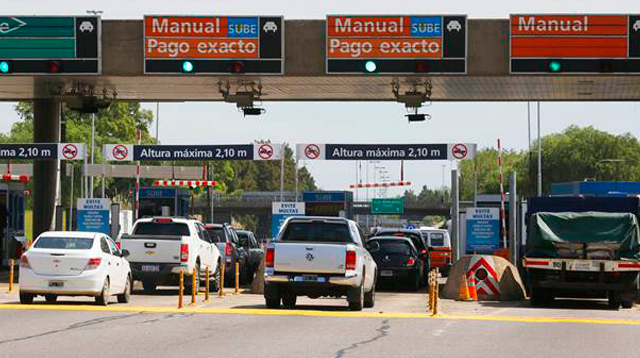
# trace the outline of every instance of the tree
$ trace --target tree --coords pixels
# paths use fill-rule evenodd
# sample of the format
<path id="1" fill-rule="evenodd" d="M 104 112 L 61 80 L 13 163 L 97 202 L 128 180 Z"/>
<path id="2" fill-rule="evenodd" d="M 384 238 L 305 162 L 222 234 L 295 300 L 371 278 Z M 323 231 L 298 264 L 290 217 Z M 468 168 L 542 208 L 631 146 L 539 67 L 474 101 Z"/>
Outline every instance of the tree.
<path id="1" fill-rule="evenodd" d="M 459 165 L 460 167 L 460 200 L 466 200 L 470 201 L 474 199 L 474 187 L 475 177 L 477 174 L 477 194 L 500 193 L 499 185 L 498 152 L 496 148 L 486 148 L 476 152 L 476 158 L 472 160 L 461 161 Z M 508 188 L 508 173 L 514 171 L 516 167 L 523 157 L 523 153 L 513 150 L 503 150 L 502 155 L 502 163 L 503 183 L 507 192 Z"/>

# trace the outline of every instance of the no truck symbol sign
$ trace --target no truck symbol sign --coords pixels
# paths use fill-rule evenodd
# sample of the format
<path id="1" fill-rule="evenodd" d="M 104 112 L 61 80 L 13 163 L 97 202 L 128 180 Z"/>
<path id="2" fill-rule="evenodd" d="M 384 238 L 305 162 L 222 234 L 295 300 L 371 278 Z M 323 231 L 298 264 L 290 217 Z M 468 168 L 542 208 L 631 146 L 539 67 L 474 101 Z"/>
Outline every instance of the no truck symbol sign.
<path id="1" fill-rule="evenodd" d="M 122 161 L 126 159 L 128 155 L 128 150 L 126 146 L 122 145 L 118 145 L 114 146 L 112 151 L 113 155 L 114 158 L 118 161 Z"/>
<path id="2" fill-rule="evenodd" d="M 314 144 L 310 144 L 305 147 L 304 153 L 305 151 L 305 156 L 309 159 L 317 159 L 320 155 L 320 148 L 316 145 Z"/>
<path id="3" fill-rule="evenodd" d="M 78 154 L 78 148 L 73 144 L 69 143 L 69 144 L 64 145 L 62 149 L 62 154 L 65 159 L 69 160 L 73 160 L 77 158 Z"/>
<path id="4" fill-rule="evenodd" d="M 268 144 L 264 144 L 259 147 L 258 153 L 260 157 L 261 158 L 265 160 L 269 159 L 273 156 L 274 152 L 273 147 Z"/>
<path id="5" fill-rule="evenodd" d="M 455 144 L 452 148 L 452 154 L 454 158 L 459 159 L 465 159 L 468 153 L 468 150 L 465 144 Z"/>

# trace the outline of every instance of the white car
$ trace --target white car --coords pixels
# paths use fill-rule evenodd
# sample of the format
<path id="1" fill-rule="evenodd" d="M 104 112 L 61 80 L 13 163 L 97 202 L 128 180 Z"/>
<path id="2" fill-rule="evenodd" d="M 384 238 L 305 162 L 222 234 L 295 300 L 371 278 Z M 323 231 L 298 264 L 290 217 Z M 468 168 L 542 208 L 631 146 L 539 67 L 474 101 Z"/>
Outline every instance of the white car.
<path id="1" fill-rule="evenodd" d="M 22 255 L 19 282 L 20 286 L 20 301 L 23 305 L 32 303 L 35 297 L 43 294 L 47 302 L 52 303 L 56 301 L 58 296 L 93 296 L 98 304 L 107 305 L 110 296 L 117 295 L 118 302 L 127 303 L 130 297 L 132 278 L 129 263 L 125 258 L 128 254 L 127 250 L 120 251 L 110 237 L 102 233 L 84 232 L 45 232 L 38 237 L 31 248 Z"/>

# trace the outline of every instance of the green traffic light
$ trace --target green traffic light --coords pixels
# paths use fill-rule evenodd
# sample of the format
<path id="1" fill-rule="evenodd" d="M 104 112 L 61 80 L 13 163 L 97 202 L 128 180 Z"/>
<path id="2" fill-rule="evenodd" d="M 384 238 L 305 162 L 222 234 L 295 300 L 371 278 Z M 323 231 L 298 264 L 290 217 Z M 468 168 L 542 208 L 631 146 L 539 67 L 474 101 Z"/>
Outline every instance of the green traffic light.
<path id="1" fill-rule="evenodd" d="M 10 69 L 10 66 L 8 62 L 3 62 L 5 61 L 1 62 L 0 63 L 0 72 L 3 73 L 8 73 Z"/>
<path id="2" fill-rule="evenodd" d="M 556 61 L 553 61 L 549 63 L 549 68 L 551 72 L 558 72 L 561 70 L 561 66 L 560 62 Z"/>
<path id="3" fill-rule="evenodd" d="M 192 72 L 194 68 L 193 64 L 189 61 L 184 61 L 182 67 L 183 71 L 186 72 Z"/>
<path id="4" fill-rule="evenodd" d="M 375 62 L 373 61 L 367 61 L 365 64 L 365 70 L 370 73 L 372 73 L 376 71 L 377 70 L 377 66 Z"/>

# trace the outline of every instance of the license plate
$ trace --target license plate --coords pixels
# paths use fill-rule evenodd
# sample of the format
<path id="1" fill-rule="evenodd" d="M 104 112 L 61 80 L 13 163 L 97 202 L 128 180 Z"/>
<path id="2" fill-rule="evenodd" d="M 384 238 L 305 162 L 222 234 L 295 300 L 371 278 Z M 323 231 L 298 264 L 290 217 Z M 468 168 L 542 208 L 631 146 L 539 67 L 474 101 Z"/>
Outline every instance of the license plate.
<path id="1" fill-rule="evenodd" d="M 64 282 L 62 281 L 49 281 L 49 287 L 53 287 L 60 288 L 64 286 Z"/>
<path id="2" fill-rule="evenodd" d="M 592 271 L 592 266 L 590 262 L 573 262 L 572 269 L 575 271 Z"/>
<path id="3" fill-rule="evenodd" d="M 294 278 L 294 282 L 326 282 L 325 278 L 324 277 L 320 277 L 316 275 L 304 275 L 302 276 L 295 276 Z"/>
<path id="4" fill-rule="evenodd" d="M 387 270 L 383 270 L 380 272 L 380 276 L 386 277 L 390 277 L 393 276 L 393 271 Z"/>
<path id="5" fill-rule="evenodd" d="M 159 272 L 160 268 L 159 265 L 142 265 L 141 270 L 144 272 Z"/>

